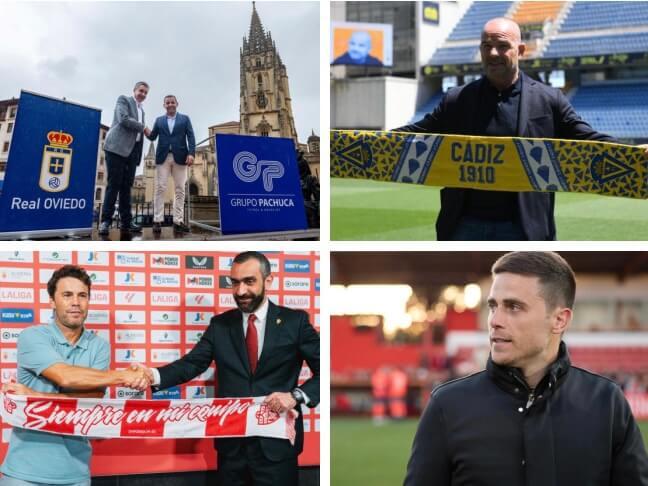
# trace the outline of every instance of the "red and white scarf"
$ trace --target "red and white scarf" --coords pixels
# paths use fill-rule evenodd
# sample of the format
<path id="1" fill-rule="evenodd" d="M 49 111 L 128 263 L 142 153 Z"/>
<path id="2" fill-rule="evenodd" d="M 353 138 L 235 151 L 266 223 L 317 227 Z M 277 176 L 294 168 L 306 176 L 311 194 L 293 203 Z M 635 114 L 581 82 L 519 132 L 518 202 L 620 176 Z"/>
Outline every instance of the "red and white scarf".
<path id="1" fill-rule="evenodd" d="M 255 436 L 287 439 L 294 443 L 296 411 L 292 410 L 281 414 L 275 413 L 263 402 L 264 397 L 199 399 L 193 400 L 156 400 L 37 397 L 7 394 L 0 394 L 2 398 L 1 414 L 4 422 L 15 427 L 66 435 L 82 436 L 96 438 L 196 438 L 219 437 L 246 437 Z"/>

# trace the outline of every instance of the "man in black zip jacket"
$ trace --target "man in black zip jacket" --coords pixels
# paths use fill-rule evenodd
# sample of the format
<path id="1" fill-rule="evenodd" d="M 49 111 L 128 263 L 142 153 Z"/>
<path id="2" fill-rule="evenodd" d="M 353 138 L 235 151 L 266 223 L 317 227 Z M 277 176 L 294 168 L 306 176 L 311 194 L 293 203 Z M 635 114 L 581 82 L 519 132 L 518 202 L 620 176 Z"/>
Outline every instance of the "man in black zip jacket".
<path id="1" fill-rule="evenodd" d="M 628 404 L 620 388 L 612 381 L 571 365 L 566 347 L 561 338 L 571 321 L 575 290 L 574 274 L 567 262 L 557 254 L 546 252 L 513 252 L 503 256 L 492 266 L 493 282 L 488 300 L 489 312 L 488 323 L 491 351 L 486 370 L 442 385 L 435 389 L 419 423 L 408 465 L 404 486 L 648 486 L 648 459 L 641 435 Z"/>

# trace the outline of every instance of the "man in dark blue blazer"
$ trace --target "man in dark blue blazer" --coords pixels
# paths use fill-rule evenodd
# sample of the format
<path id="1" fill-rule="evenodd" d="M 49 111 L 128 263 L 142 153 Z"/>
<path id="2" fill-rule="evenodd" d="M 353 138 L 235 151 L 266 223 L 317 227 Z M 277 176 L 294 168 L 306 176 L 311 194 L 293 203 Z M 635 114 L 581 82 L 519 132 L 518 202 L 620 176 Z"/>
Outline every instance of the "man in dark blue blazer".
<path id="1" fill-rule="evenodd" d="M 154 201 L 154 217 L 153 232 L 160 234 L 164 213 L 164 200 L 169 176 L 173 177 L 175 188 L 175 195 L 173 211 L 173 227 L 175 233 L 186 233 L 191 232 L 184 220 L 185 185 L 187 178 L 187 168 L 193 164 L 195 153 L 195 139 L 190 117 L 177 112 L 178 101 L 174 95 L 166 95 L 163 104 L 166 111 L 166 115 L 158 117 L 148 138 L 153 142 L 159 135 L 159 140 L 156 151 L 156 179 Z"/>
<path id="2" fill-rule="evenodd" d="M 414 124 L 396 129 L 397 131 L 422 132 L 487 136 L 508 136 L 606 141 L 615 142 L 612 137 L 597 132 L 578 116 L 561 91 L 541 83 L 520 72 L 518 61 L 525 51 L 518 25 L 510 19 L 496 18 L 487 22 L 482 33 L 480 50 L 485 76 L 476 81 L 450 90 L 433 112 Z M 470 189 L 444 188 L 441 192 L 441 207 L 436 224 L 438 240 L 556 240 L 556 231 L 554 217 L 555 193 L 486 191 Z"/>

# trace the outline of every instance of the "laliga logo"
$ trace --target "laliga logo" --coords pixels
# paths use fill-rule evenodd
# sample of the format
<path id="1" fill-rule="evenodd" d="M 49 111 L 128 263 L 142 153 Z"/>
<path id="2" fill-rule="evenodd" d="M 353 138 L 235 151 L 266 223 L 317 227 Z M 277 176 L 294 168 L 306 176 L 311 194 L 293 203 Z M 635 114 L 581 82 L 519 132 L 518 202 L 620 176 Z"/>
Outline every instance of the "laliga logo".
<path id="1" fill-rule="evenodd" d="M 16 403 L 7 396 L 5 394 L 4 401 L 4 407 L 7 412 L 11 414 L 13 413 L 13 412 L 17 407 Z"/>
<path id="2" fill-rule="evenodd" d="M 263 180 L 263 187 L 266 192 L 271 192 L 273 189 L 273 179 L 280 178 L 284 175 L 284 168 L 282 163 L 278 161 L 274 161 L 262 160 L 258 161 L 255 155 L 246 151 L 237 153 L 233 160 L 233 169 L 237 177 L 244 182 L 255 182 L 261 175 Z"/>
<path id="3" fill-rule="evenodd" d="M 271 424 L 275 422 L 279 419 L 279 414 L 271 410 L 267 404 L 261 404 L 258 411 L 254 414 L 257 420 L 258 425 L 267 425 Z"/>

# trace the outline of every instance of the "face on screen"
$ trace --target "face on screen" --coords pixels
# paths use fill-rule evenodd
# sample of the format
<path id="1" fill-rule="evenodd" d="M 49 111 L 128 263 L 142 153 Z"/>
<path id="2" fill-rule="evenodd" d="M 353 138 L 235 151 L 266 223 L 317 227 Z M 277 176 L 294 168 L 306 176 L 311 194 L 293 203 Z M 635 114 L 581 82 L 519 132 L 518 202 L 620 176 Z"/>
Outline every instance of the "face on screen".
<path id="1" fill-rule="evenodd" d="M 361 32 L 354 32 L 349 40 L 348 49 L 349 56 L 356 62 L 362 62 L 368 55 L 371 48 L 371 39 L 369 33 L 360 31 Z"/>

